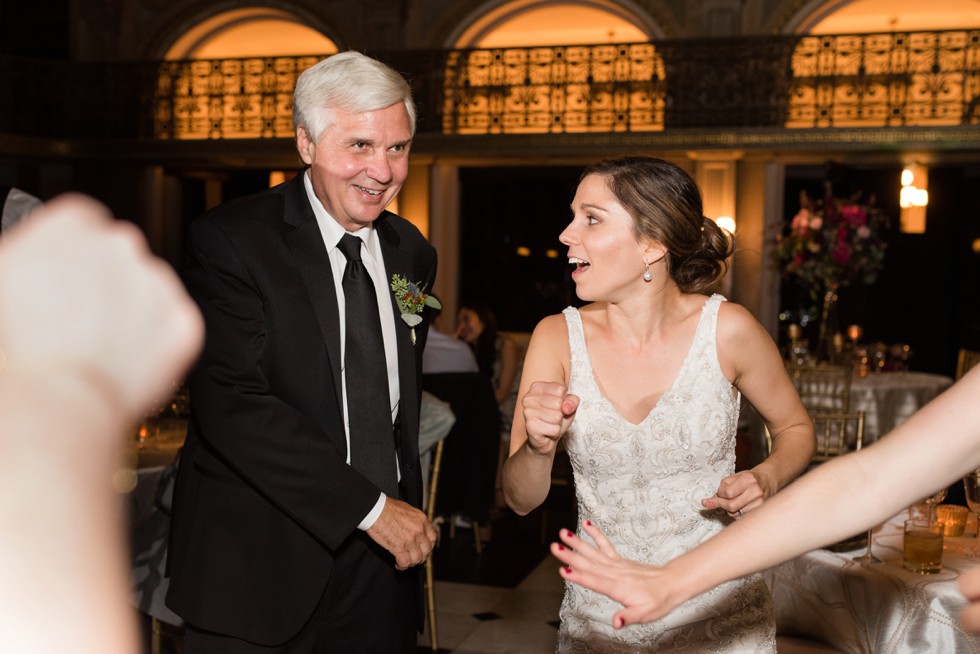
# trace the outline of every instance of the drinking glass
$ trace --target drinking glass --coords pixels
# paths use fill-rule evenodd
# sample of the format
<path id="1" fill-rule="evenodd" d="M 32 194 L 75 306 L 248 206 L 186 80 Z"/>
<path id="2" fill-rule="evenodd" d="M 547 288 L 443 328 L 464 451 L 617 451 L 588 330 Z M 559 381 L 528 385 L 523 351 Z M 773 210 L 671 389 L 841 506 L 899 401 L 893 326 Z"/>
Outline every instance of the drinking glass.
<path id="1" fill-rule="evenodd" d="M 936 506 L 945 499 L 947 492 L 947 488 L 943 486 L 943 488 L 922 500 L 922 502 L 928 505 L 929 512 L 928 513 L 928 519 L 931 523 L 936 521 Z"/>
<path id="2" fill-rule="evenodd" d="M 904 526 L 903 557 L 903 566 L 908 570 L 922 574 L 929 574 L 941 572 L 944 539 L 942 525 L 931 521 L 915 520 L 906 520 Z"/>
<path id="3" fill-rule="evenodd" d="M 971 511 L 975 514 L 980 514 L 980 469 L 971 472 L 963 477 L 963 481 L 966 501 Z M 980 544 L 974 548 L 974 555 L 980 554 Z M 976 537 L 980 538 L 980 532 L 978 532 Z"/>
<path id="4" fill-rule="evenodd" d="M 966 500 L 970 510 L 976 513 L 980 513 L 980 469 L 971 472 L 964 476 L 963 480 Z"/>
<path id="5" fill-rule="evenodd" d="M 873 555 L 872 549 L 873 543 L 873 528 L 869 528 L 867 534 L 867 548 L 865 553 L 861 555 L 853 557 L 854 561 L 858 562 L 862 565 L 869 565 L 883 562 L 880 559 Z"/>

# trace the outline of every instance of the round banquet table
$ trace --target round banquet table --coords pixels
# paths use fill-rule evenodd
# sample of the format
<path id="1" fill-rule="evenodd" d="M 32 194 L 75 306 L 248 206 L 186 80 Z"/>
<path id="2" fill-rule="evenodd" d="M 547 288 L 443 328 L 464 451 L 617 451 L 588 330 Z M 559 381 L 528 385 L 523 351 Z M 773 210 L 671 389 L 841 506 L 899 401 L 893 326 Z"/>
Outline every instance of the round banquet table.
<path id="1" fill-rule="evenodd" d="M 852 380 L 850 399 L 850 410 L 854 412 L 865 411 L 865 428 L 864 443 L 870 444 L 902 423 L 923 406 L 949 387 L 954 382 L 951 377 L 927 373 L 902 371 L 904 372 L 892 372 L 872 373 L 864 377 L 854 376 Z"/>
<path id="2" fill-rule="evenodd" d="M 875 531 L 873 552 L 883 563 L 863 566 L 852 559 L 865 552 L 863 546 L 854 551 L 839 553 L 823 550 L 816 550 L 766 571 L 764 575 L 773 595 L 778 633 L 815 639 L 845 652 L 875 654 L 968 653 L 980 653 L 980 640 L 959 624 L 959 613 L 967 603 L 956 583 L 962 573 L 980 568 L 980 557 L 972 553 L 980 544 L 977 538 L 947 538 L 942 571 L 937 574 L 916 574 L 902 568 L 902 521 L 907 517 L 904 511 Z"/>

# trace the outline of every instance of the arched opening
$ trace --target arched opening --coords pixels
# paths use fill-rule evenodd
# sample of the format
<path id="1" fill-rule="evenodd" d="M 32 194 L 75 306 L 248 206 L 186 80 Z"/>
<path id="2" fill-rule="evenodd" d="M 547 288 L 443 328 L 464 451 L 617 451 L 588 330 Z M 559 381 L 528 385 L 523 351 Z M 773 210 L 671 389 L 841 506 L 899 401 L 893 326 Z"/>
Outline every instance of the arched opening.
<path id="1" fill-rule="evenodd" d="M 641 27 L 638 17 L 611 3 L 587 2 L 569 2 L 558 4 L 543 2 L 514 1 L 484 14 L 464 30 L 452 45 L 457 48 L 497 48 L 554 45 L 579 45 L 607 43 L 626 43 L 649 41 L 653 35 Z"/>
<path id="2" fill-rule="evenodd" d="M 817 10 L 810 13 L 797 29 L 797 33 L 816 34 L 841 34 L 936 30 L 953 30 L 980 26 L 980 4 L 973 0 L 944 0 L 938 3 L 923 3 L 917 0 L 838 0 L 825 3 Z"/>
<path id="3" fill-rule="evenodd" d="M 243 8 L 224 12 L 203 21 L 189 30 L 174 42 L 165 55 L 165 59 L 205 59 L 318 55 L 330 54 L 337 51 L 336 45 L 328 38 L 319 32 L 301 23 L 298 18 L 286 12 L 268 8 Z"/>
<path id="4" fill-rule="evenodd" d="M 288 138 L 292 136 L 291 98 L 296 78 L 308 67 L 325 56 L 338 51 L 334 42 L 319 32 L 301 23 L 297 17 L 282 11 L 265 8 L 244 8 L 221 13 L 202 22 L 190 29 L 169 48 L 158 77 L 156 134 L 158 138 L 193 139 Z"/>
<path id="5" fill-rule="evenodd" d="M 647 131 L 663 129 L 663 63 L 650 41 L 656 30 L 619 4 L 596 0 L 558 3 L 541 0 L 514 0 L 477 16 L 453 39 L 451 47 L 460 49 L 451 53 L 447 64 L 442 131 L 455 134 Z"/>
<path id="6" fill-rule="evenodd" d="M 980 95 L 969 75 L 970 63 L 980 57 L 980 43 L 974 30 L 980 26 L 980 5 L 973 0 L 952 0 L 927 5 L 911 0 L 839 0 L 819 5 L 794 21 L 796 33 L 804 34 L 792 57 L 792 85 L 786 127 L 827 127 L 938 126 L 980 122 Z"/>

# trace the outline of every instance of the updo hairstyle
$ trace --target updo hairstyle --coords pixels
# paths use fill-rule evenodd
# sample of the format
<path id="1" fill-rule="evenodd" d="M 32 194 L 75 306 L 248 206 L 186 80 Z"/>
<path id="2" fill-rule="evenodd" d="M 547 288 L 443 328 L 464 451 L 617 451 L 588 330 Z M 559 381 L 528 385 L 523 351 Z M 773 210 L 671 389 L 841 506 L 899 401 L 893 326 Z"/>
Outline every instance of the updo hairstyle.
<path id="1" fill-rule="evenodd" d="M 701 193 L 693 179 L 682 168 L 661 159 L 648 156 L 625 156 L 599 162 L 586 168 L 579 181 L 590 175 L 604 175 L 609 189 L 632 217 L 634 233 L 638 239 L 649 238 L 662 244 L 667 248 L 666 267 L 668 273 L 683 293 L 705 292 L 727 269 L 727 259 L 734 251 L 734 239 L 711 219 L 704 217 Z"/>

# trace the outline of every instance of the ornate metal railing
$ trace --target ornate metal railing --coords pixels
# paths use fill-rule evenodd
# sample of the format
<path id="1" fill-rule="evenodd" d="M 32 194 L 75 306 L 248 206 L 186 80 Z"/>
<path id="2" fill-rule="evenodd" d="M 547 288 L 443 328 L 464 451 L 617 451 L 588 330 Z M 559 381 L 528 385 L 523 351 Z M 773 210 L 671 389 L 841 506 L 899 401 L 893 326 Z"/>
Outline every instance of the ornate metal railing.
<path id="1" fill-rule="evenodd" d="M 792 60 L 791 92 L 786 127 L 841 127 L 874 126 L 951 125 L 977 124 L 980 120 L 980 30 L 962 31 L 894 33 L 882 34 L 802 37 L 795 47 Z"/>
<path id="2" fill-rule="evenodd" d="M 449 134 L 652 131 L 663 129 L 666 93 L 663 61 L 652 43 L 454 51 L 449 53 L 445 68 L 442 130 Z"/>
<path id="3" fill-rule="evenodd" d="M 272 57 L 264 58 L 180 61 L 168 61 L 160 64 L 154 107 L 154 137 L 160 139 L 264 138 L 290 138 L 293 134 L 292 115 L 292 94 L 297 77 L 306 69 L 318 61 L 320 57 Z"/>
<path id="4" fill-rule="evenodd" d="M 375 53 L 411 79 L 419 109 L 419 134 L 450 135 L 670 132 L 679 128 L 721 129 L 746 127 L 783 128 L 962 126 L 980 124 L 980 29 L 931 32 L 688 40 L 609 45 Z M 258 138 L 292 138 L 291 95 L 297 76 L 321 57 L 309 56 L 85 65 L 0 59 L 0 85 L 18 92 L 0 96 L 0 133 L 28 136 L 104 139 L 199 140 Z"/>

